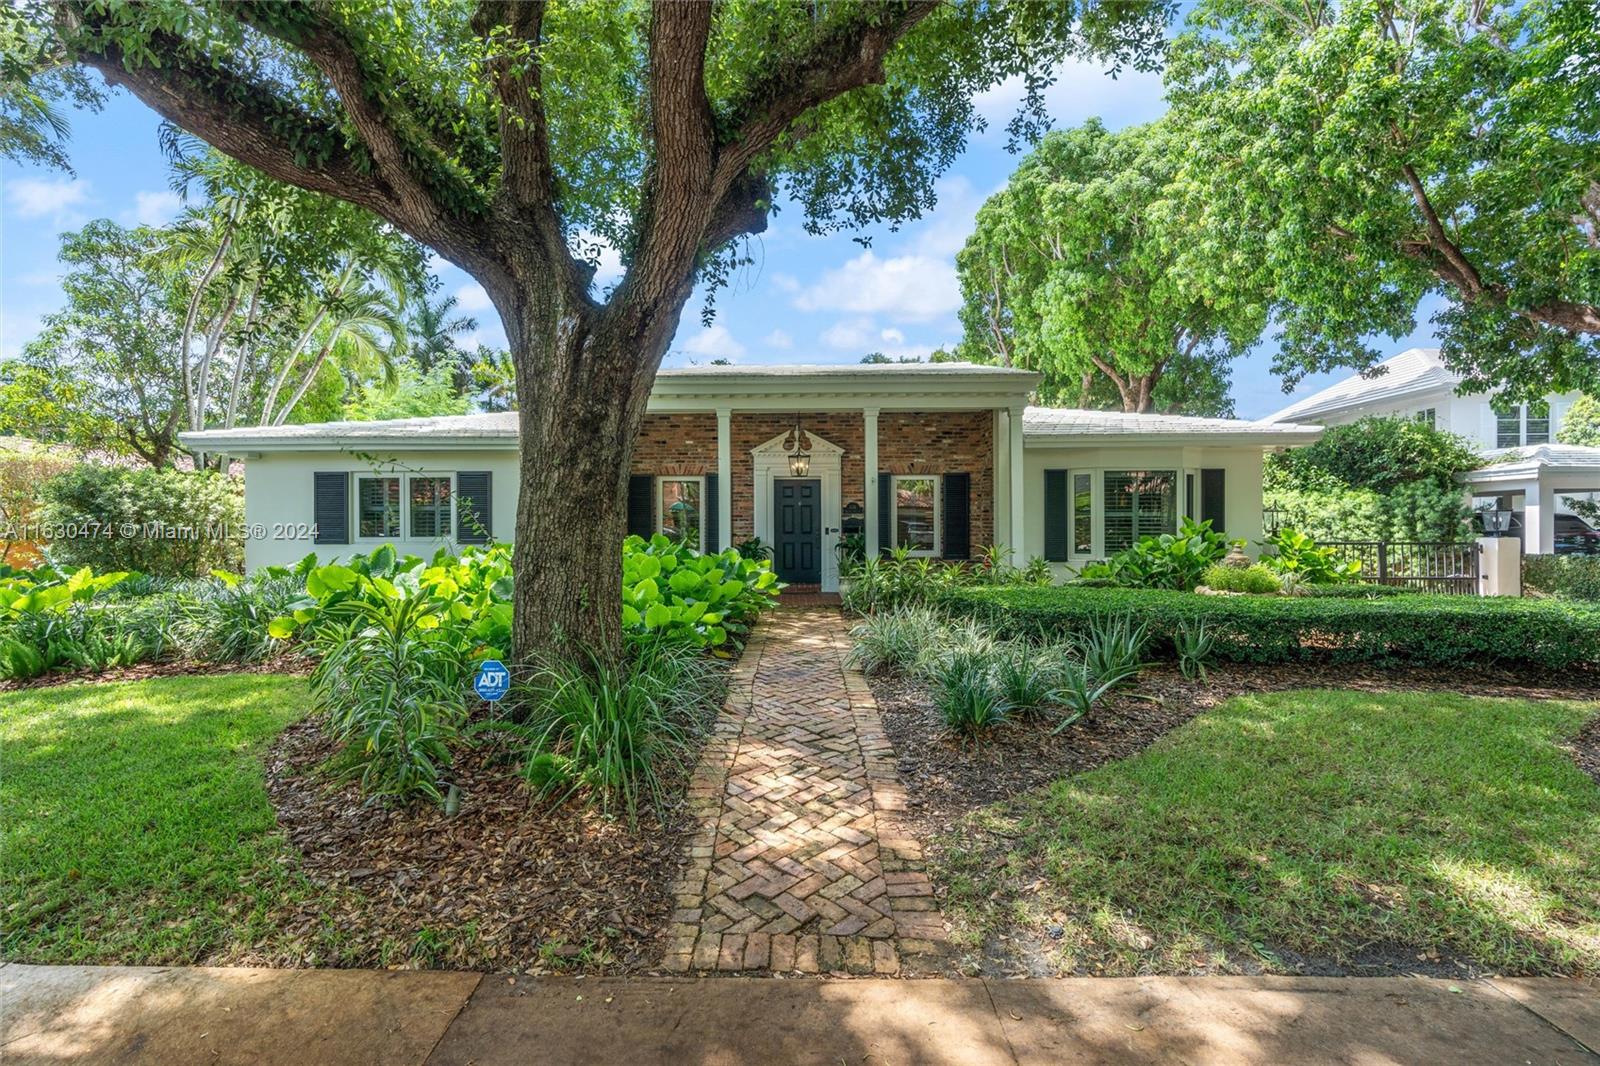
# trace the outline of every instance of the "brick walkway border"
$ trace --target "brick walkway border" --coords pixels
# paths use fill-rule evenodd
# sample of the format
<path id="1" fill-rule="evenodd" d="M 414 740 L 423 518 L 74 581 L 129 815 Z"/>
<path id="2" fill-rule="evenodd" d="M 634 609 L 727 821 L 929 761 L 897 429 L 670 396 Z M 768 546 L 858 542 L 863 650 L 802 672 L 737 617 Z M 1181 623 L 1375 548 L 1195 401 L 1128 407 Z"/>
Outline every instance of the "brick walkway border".
<path id="1" fill-rule="evenodd" d="M 922 848 L 901 820 L 907 798 L 895 772 L 894 755 L 864 675 L 844 665 L 848 628 L 835 608 L 782 608 L 760 625 L 731 675 L 728 697 L 690 784 L 689 801 L 702 827 L 690 838 L 683 877 L 672 885 L 675 906 L 662 966 L 670 971 L 894 974 L 907 969 L 938 968 L 947 931 L 923 866 Z"/>

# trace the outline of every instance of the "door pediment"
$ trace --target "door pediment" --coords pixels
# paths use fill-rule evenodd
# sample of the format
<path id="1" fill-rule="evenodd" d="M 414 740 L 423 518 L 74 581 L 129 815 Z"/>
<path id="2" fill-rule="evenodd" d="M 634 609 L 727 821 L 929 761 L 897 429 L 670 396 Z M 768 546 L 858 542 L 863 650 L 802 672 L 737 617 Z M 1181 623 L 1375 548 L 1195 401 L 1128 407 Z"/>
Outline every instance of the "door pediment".
<path id="1" fill-rule="evenodd" d="M 787 446 L 794 430 L 788 429 L 751 449 L 751 456 L 780 456 L 789 454 L 792 448 Z M 836 445 L 814 432 L 806 429 L 802 420 L 801 429 L 804 439 L 809 442 L 808 452 L 814 457 L 819 455 L 837 457 L 844 455 L 844 449 Z"/>

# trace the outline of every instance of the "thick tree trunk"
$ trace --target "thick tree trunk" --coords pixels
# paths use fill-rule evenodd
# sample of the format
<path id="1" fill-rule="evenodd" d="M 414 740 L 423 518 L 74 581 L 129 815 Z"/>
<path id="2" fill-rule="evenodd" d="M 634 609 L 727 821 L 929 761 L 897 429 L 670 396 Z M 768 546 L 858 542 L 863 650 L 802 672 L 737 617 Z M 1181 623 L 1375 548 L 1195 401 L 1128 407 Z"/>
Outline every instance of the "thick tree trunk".
<path id="1" fill-rule="evenodd" d="M 520 481 L 513 551 L 515 582 L 513 653 L 519 664 L 542 660 L 580 661 L 584 651 L 612 660 L 621 650 L 620 549 L 626 533 L 626 495 L 632 457 L 656 370 L 668 346 L 690 286 L 686 278 L 681 290 L 656 301 L 631 300 L 621 292 L 605 307 L 551 293 L 545 283 L 498 300 L 516 368 L 520 442 Z"/>

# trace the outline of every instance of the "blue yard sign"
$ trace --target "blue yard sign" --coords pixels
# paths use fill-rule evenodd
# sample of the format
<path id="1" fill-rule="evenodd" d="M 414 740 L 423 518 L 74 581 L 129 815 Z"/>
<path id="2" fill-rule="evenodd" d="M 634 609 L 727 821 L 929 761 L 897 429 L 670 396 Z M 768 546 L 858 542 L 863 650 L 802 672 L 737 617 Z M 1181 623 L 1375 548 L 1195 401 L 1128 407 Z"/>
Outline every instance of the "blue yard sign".
<path id="1" fill-rule="evenodd" d="M 490 659 L 480 664 L 474 683 L 474 689 L 478 696 L 486 701 L 495 702 L 504 698 L 509 691 L 510 679 L 509 672 L 501 661 Z"/>

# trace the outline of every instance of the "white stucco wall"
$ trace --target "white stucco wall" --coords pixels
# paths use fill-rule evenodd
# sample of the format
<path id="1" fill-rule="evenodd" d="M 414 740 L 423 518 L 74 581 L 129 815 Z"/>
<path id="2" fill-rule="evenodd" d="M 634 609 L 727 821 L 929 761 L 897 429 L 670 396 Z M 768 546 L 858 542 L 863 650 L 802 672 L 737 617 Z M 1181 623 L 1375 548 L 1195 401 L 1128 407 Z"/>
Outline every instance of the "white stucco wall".
<path id="1" fill-rule="evenodd" d="M 354 536 L 357 530 L 352 509 L 350 530 L 352 542 L 346 545 L 317 544 L 305 533 L 313 524 L 313 475 L 317 472 L 449 474 L 459 471 L 491 471 L 491 530 L 497 538 L 508 535 L 514 526 L 517 497 L 517 453 L 513 450 L 450 450 L 408 453 L 377 463 L 340 452 L 303 452 L 267 453 L 245 460 L 246 569 L 252 571 L 262 566 L 292 564 L 313 550 L 324 563 L 371 550 L 383 543 L 394 543 L 399 551 L 427 556 L 442 544 L 455 544 L 451 539 L 420 540 L 409 537 L 409 524 L 402 513 L 401 537 L 364 541 Z"/>
<path id="2" fill-rule="evenodd" d="M 1259 446 L 1239 447 L 1119 444 L 1111 445 L 1028 446 L 1024 454 L 1025 534 L 1015 556 L 1019 565 L 1045 553 L 1044 470 L 1053 469 L 1092 474 L 1093 553 L 1073 556 L 1071 562 L 1052 564 L 1059 577 L 1091 560 L 1105 558 L 1101 499 L 1106 471 L 1139 470 L 1175 470 L 1178 474 L 1179 513 L 1184 505 L 1184 475 L 1212 467 L 1225 470 L 1225 512 L 1228 528 L 1224 531 L 1232 539 L 1245 539 L 1252 556 L 1258 549 L 1256 542 L 1262 537 L 1262 478 L 1263 452 Z"/>
<path id="3" fill-rule="evenodd" d="M 1347 424 L 1368 416 L 1389 416 L 1412 417 L 1425 408 L 1434 408 L 1436 428 L 1464 436 L 1483 449 L 1497 448 L 1497 417 L 1488 394 L 1458 395 L 1446 389 L 1431 393 L 1422 393 L 1392 402 L 1368 404 L 1302 420 L 1331 426 Z M 1562 421 L 1579 394 L 1551 394 L 1546 397 L 1550 410 L 1550 432 L 1553 441 Z"/>

